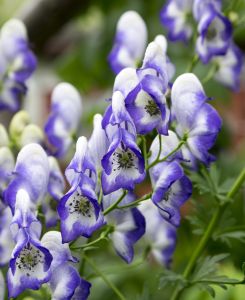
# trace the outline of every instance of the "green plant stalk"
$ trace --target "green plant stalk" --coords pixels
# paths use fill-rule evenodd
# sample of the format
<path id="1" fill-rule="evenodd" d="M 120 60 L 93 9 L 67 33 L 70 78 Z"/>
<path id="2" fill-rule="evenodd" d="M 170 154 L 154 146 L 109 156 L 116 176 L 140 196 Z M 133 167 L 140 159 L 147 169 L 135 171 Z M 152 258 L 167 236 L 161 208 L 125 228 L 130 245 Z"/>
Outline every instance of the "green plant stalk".
<path id="1" fill-rule="evenodd" d="M 150 197 L 151 199 L 152 193 L 153 192 L 150 192 L 139 199 L 130 203 L 126 205 L 121 206 L 117 206 L 118 209 L 123 209 L 133 207 L 136 205 L 138 205 L 138 203 L 142 203 L 141 202 L 149 199 Z"/>
<path id="2" fill-rule="evenodd" d="M 186 143 L 186 140 L 182 140 L 175 149 L 174 149 L 167 155 L 163 158 L 159 160 L 159 159 L 154 160 L 146 169 L 147 170 L 148 170 L 153 167 L 157 164 L 165 161 L 176 152 L 182 147 L 182 145 Z"/>
<path id="3" fill-rule="evenodd" d="M 111 288 L 118 297 L 121 300 L 126 300 L 126 299 L 123 295 L 113 283 L 99 270 L 95 264 L 88 256 L 84 255 L 83 256 L 83 257 L 86 261 L 94 270 L 97 275 L 102 278 L 105 283 Z"/>
<path id="4" fill-rule="evenodd" d="M 231 202 L 227 202 L 221 206 L 217 207 L 217 208 L 211 219 L 209 224 L 203 236 L 199 242 L 192 255 L 183 273 L 183 277 L 186 279 L 188 278 L 195 265 L 198 258 L 205 247 L 218 223 L 220 219 L 220 218 L 227 207 L 230 203 Z M 245 180 L 245 167 L 241 172 L 228 193 L 227 192 L 227 197 L 231 199 L 238 191 L 242 185 Z M 180 290 L 178 286 L 177 286 L 170 300 L 174 300 L 178 299 L 182 290 Z"/>
<path id="5" fill-rule="evenodd" d="M 127 193 L 128 192 L 124 190 L 122 195 L 120 196 L 116 202 L 115 202 L 104 211 L 103 214 L 106 215 L 117 207 L 118 205 L 123 199 L 125 197 Z"/>

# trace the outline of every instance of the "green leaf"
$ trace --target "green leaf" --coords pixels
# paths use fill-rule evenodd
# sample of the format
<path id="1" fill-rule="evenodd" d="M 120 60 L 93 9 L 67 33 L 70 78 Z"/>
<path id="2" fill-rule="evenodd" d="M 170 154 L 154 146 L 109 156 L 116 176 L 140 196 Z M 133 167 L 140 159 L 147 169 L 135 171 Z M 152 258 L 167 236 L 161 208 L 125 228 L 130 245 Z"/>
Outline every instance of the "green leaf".
<path id="1" fill-rule="evenodd" d="M 217 233 L 212 237 L 216 240 L 220 239 L 221 241 L 226 243 L 227 245 L 231 247 L 231 243 L 230 240 L 235 239 L 239 240 L 240 242 L 245 243 L 245 231 L 241 231 L 237 230 L 239 231 L 235 231 L 225 232 Z"/>
<path id="2" fill-rule="evenodd" d="M 159 288 L 161 289 L 165 287 L 165 286 L 174 285 L 174 286 L 177 285 L 183 288 L 183 287 L 187 285 L 187 281 L 182 275 L 178 274 L 171 270 L 165 269 L 159 276 Z"/>
<path id="3" fill-rule="evenodd" d="M 208 279 L 209 274 L 210 275 L 212 275 L 216 272 L 217 264 L 222 260 L 229 256 L 229 254 L 225 253 L 227 254 L 221 254 L 213 256 L 214 257 L 208 256 L 199 260 L 193 273 L 191 279 L 191 281 L 198 281 L 206 279 Z"/>

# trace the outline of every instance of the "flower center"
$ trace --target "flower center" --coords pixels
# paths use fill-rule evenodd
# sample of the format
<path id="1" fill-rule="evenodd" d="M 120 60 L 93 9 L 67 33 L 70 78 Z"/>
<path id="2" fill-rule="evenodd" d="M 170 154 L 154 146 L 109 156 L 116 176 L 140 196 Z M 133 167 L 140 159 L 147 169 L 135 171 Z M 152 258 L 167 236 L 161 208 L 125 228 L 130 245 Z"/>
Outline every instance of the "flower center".
<path id="1" fill-rule="evenodd" d="M 131 169 L 129 168 L 135 167 L 134 160 L 134 159 L 136 156 L 132 151 L 128 149 L 124 150 L 123 149 L 119 149 L 113 153 L 112 164 L 114 168 L 113 169 L 114 171 L 122 169 L 126 170 L 127 169 Z"/>
<path id="2" fill-rule="evenodd" d="M 206 39 L 210 41 L 211 40 L 215 38 L 217 33 L 217 31 L 215 27 L 211 26 L 210 26 L 207 31 L 206 35 Z"/>
<path id="3" fill-rule="evenodd" d="M 17 257 L 16 262 L 16 266 L 17 266 L 19 270 L 21 270 L 25 272 L 27 276 L 28 276 L 32 275 L 30 273 L 32 272 L 33 274 L 34 270 L 34 269 L 39 263 L 44 264 L 43 255 L 40 250 L 30 245 L 30 243 L 28 243 L 21 251 Z"/>
<path id="4" fill-rule="evenodd" d="M 146 112 L 151 116 L 155 116 L 160 114 L 160 110 L 158 106 L 156 104 L 152 99 L 149 99 L 147 102 L 147 103 L 144 108 L 145 108 Z"/>
<path id="5" fill-rule="evenodd" d="M 76 192 L 73 196 L 71 201 L 69 204 L 69 211 L 71 214 L 76 213 L 80 214 L 86 217 L 91 217 L 91 212 L 93 208 L 91 203 L 88 199 L 88 198 L 80 194 L 78 193 L 80 192 Z"/>

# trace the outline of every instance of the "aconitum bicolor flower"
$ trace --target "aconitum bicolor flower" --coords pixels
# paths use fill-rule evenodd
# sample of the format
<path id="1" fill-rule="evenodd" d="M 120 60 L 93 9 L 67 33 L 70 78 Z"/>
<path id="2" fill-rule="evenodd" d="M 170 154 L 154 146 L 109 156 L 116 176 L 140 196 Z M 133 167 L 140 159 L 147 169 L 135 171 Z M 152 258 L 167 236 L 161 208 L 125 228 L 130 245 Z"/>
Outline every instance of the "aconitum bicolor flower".
<path id="1" fill-rule="evenodd" d="M 213 64 L 217 64 L 217 71 L 214 76 L 215 79 L 219 82 L 223 84 L 234 91 L 238 91 L 240 87 L 240 80 L 243 64 L 243 59 L 244 61 L 243 55 L 241 51 L 235 44 L 231 44 L 227 51 L 225 55 L 220 56 L 216 56 L 213 60 Z"/>
<path id="2" fill-rule="evenodd" d="M 142 58 L 143 54 L 145 50 L 147 39 L 147 29 L 144 21 L 138 13 L 134 11 L 126 11 L 120 18 L 117 24 L 116 35 L 113 47 L 108 57 L 110 65 L 115 74 L 119 73 L 123 68 L 130 67 L 136 67 L 138 63 Z"/>
<path id="3" fill-rule="evenodd" d="M 93 131 L 88 143 L 89 151 L 90 149 L 91 156 L 95 164 L 97 173 L 98 173 L 102 170 L 101 161 L 103 157 L 106 153 L 109 146 L 109 141 L 107 135 L 105 131 L 102 127 L 102 116 L 99 114 L 95 114 L 93 120 Z"/>
<path id="4" fill-rule="evenodd" d="M 41 146 L 37 144 L 28 144 L 19 152 L 13 174 L 13 178 L 4 193 L 5 200 L 9 205 L 14 213 L 16 197 L 18 190 L 23 189 L 27 192 L 29 196 L 31 201 L 36 204 L 40 203 L 47 191 L 48 182 L 49 178 L 49 165 L 48 158 L 45 152 Z"/>
<path id="5" fill-rule="evenodd" d="M 0 199 L 2 198 L 2 194 L 4 190 L 7 186 L 11 178 L 12 172 L 14 169 L 14 163 L 15 165 L 14 157 L 11 151 L 8 147 L 0 147 Z"/>
<path id="6" fill-rule="evenodd" d="M 20 228 L 28 228 L 29 232 L 33 235 L 37 235 L 38 239 L 41 233 L 41 224 L 38 220 L 36 216 L 36 205 L 31 201 L 29 196 L 25 189 L 19 189 L 16 195 L 15 210 L 13 218 L 10 227 L 13 238 L 16 239 L 17 236 Z"/>
<path id="7" fill-rule="evenodd" d="M 221 7 L 222 5 L 221 0 L 194 0 L 193 7 L 193 15 L 196 21 L 199 21 L 210 5 L 217 11 L 221 12 Z"/>
<path id="8" fill-rule="evenodd" d="M 218 113 L 211 105 L 207 103 L 208 98 L 206 96 L 201 83 L 195 75 L 190 73 L 186 73 L 178 77 L 173 84 L 171 97 L 172 103 L 172 110 L 177 123 L 176 130 L 177 133 L 180 138 L 186 141 L 186 145 L 194 157 L 207 165 L 216 158 L 208 152 L 215 142 L 217 135 L 221 128 L 222 121 Z"/>
<path id="9" fill-rule="evenodd" d="M 196 50 L 201 60 L 204 64 L 209 63 L 210 59 L 217 55 L 224 55 L 227 51 L 230 45 L 232 36 L 232 26 L 229 20 L 218 11 L 214 7 L 213 5 L 209 5 L 203 13 L 198 25 L 198 29 L 199 35 L 196 42 Z"/>
<path id="10" fill-rule="evenodd" d="M 67 83 L 59 83 L 54 89 L 52 93 L 51 100 L 51 113 L 45 125 L 45 132 L 47 136 L 49 142 L 53 148 L 53 155 L 60 157 L 64 156 L 68 151 L 73 139 L 74 134 L 75 135 L 78 128 L 81 117 L 82 111 L 82 101 L 80 96 L 77 90 L 71 84 Z"/>
<path id="11" fill-rule="evenodd" d="M 10 267 L 8 271 L 7 280 L 9 295 L 9 297 L 16 297 L 22 292 L 26 289 L 32 289 L 36 290 L 40 288 L 41 285 L 49 280 L 51 276 L 50 267 L 52 260 L 52 256 L 46 248 L 42 246 L 40 242 L 35 235 L 33 236 L 29 233 L 27 229 L 20 229 L 18 233 L 16 246 L 13 251 L 11 260 L 10 261 Z"/>
<path id="12" fill-rule="evenodd" d="M 11 253 L 14 248 L 15 244 L 11 233 L 10 226 L 10 225 L 12 221 L 12 215 L 11 211 L 9 207 L 6 207 L 0 211 L 0 266 L 4 265 L 8 263 L 11 257 Z"/>
<path id="13" fill-rule="evenodd" d="M 180 207 L 188 200 L 192 193 L 192 186 L 191 182 L 184 174 L 184 172 L 177 159 L 179 155 L 178 151 L 175 157 L 170 157 L 165 161 L 161 162 L 154 166 L 150 170 L 150 176 L 153 187 L 152 201 L 159 209 L 159 211 L 163 218 L 175 226 L 179 226 L 181 217 L 180 216 Z M 162 145 L 159 159 L 161 160 L 165 157 L 178 146 L 178 140 L 174 132 L 169 131 L 169 136 L 162 136 L 161 141 Z M 154 140 L 150 148 L 151 156 L 149 160 L 150 165 L 154 161 L 155 161 L 158 155 L 159 151 L 159 140 L 158 135 Z"/>
<path id="14" fill-rule="evenodd" d="M 25 26 L 20 20 L 12 19 L 3 25 L 0 35 L 0 75 L 2 83 L 2 86 L 0 98 L 0 108 L 15 111 L 19 108 L 20 100 L 25 94 L 27 90 L 25 82 L 32 74 L 36 67 L 36 59 L 29 47 L 28 42 L 27 34 Z"/>
<path id="15" fill-rule="evenodd" d="M 62 198 L 65 187 L 65 183 L 64 178 L 59 166 L 58 162 L 55 157 L 49 155 L 48 160 L 49 160 L 50 174 L 48 184 L 48 190 L 44 200 L 42 203 L 42 210 L 45 215 L 45 219 L 46 225 L 47 227 L 51 227 L 56 225 L 58 220 L 57 209 L 56 211 L 57 202 Z"/>
<path id="16" fill-rule="evenodd" d="M 113 211 L 106 215 L 106 220 L 107 224 L 113 226 L 113 232 L 109 235 L 117 254 L 128 263 L 132 262 L 134 255 L 134 244 L 142 237 L 145 232 L 145 219 L 137 208 L 131 208 L 126 209 L 117 209 Z M 124 190 L 117 190 L 117 191 L 103 197 L 103 204 L 104 210 L 111 205 L 120 198 Z M 128 193 L 124 198 L 120 205 L 126 205 L 135 200 L 135 196 L 131 193 Z"/>
<path id="17" fill-rule="evenodd" d="M 168 109 L 166 103 L 165 93 L 167 92 L 168 84 L 167 64 L 165 52 L 158 42 L 151 42 L 147 47 L 142 67 L 136 70 L 132 68 L 123 69 L 116 77 L 114 85 L 114 91 L 120 91 L 123 95 L 125 99 L 125 104 L 126 108 L 134 122 L 138 133 L 145 134 L 151 131 L 155 128 L 162 134 L 167 134 L 169 115 Z"/>
<path id="18" fill-rule="evenodd" d="M 176 243 L 176 228 L 171 224 L 163 219 L 159 212 L 159 211 L 155 205 L 153 205 L 151 201 L 145 201 L 140 204 L 139 209 L 143 215 L 146 221 L 146 230 L 144 238 L 150 248 L 150 252 L 158 263 L 167 267 L 169 267 L 172 260 L 172 256 L 175 249 Z"/>
<path id="19" fill-rule="evenodd" d="M 69 262 L 78 262 L 71 254 L 68 243 L 62 243 L 62 238 L 60 232 L 55 231 L 51 231 L 46 233 L 43 237 L 41 241 L 42 245 L 48 249 L 53 257 L 53 260 L 50 268 L 52 273 L 51 278 L 49 282 L 49 286 L 51 290 L 53 300 L 68 300 L 73 299 L 86 300 L 90 292 L 90 288 L 91 284 L 80 277 L 79 273 L 74 267 L 69 264 Z"/>
<path id="20" fill-rule="evenodd" d="M 104 224 L 100 206 L 97 200 L 97 196 L 95 192 L 96 180 L 96 170 L 90 157 L 87 139 L 84 137 L 80 137 L 77 142 L 76 151 L 74 156 L 65 172 L 66 177 L 71 186 L 71 188 L 60 201 L 58 207 L 58 211 L 61 221 L 61 230 L 63 242 L 69 242 L 82 235 L 82 236 L 89 237 L 96 230 Z"/>
<path id="21" fill-rule="evenodd" d="M 168 28 L 168 38 L 172 41 L 176 41 L 180 40 L 185 42 L 189 40 L 191 36 L 193 31 L 192 26 L 188 19 L 192 12 L 192 8 L 193 0 L 168 0 L 168 1 L 161 11 L 160 18 L 163 25 Z"/>
<path id="22" fill-rule="evenodd" d="M 157 35 L 154 40 L 162 49 L 162 50 L 166 56 L 167 68 L 167 73 L 169 82 L 173 77 L 175 73 L 175 67 L 173 63 L 172 63 L 167 55 L 167 41 L 164 35 Z"/>

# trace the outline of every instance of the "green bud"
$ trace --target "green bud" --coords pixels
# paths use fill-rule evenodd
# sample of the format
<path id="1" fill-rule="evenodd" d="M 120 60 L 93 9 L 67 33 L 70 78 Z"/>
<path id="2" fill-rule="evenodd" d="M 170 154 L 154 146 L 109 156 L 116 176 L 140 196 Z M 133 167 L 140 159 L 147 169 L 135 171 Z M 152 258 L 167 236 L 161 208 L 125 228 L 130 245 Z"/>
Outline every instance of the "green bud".
<path id="1" fill-rule="evenodd" d="M 8 146 L 9 142 L 8 134 L 5 128 L 1 123 L 0 125 L 0 147 L 7 146 Z"/>

